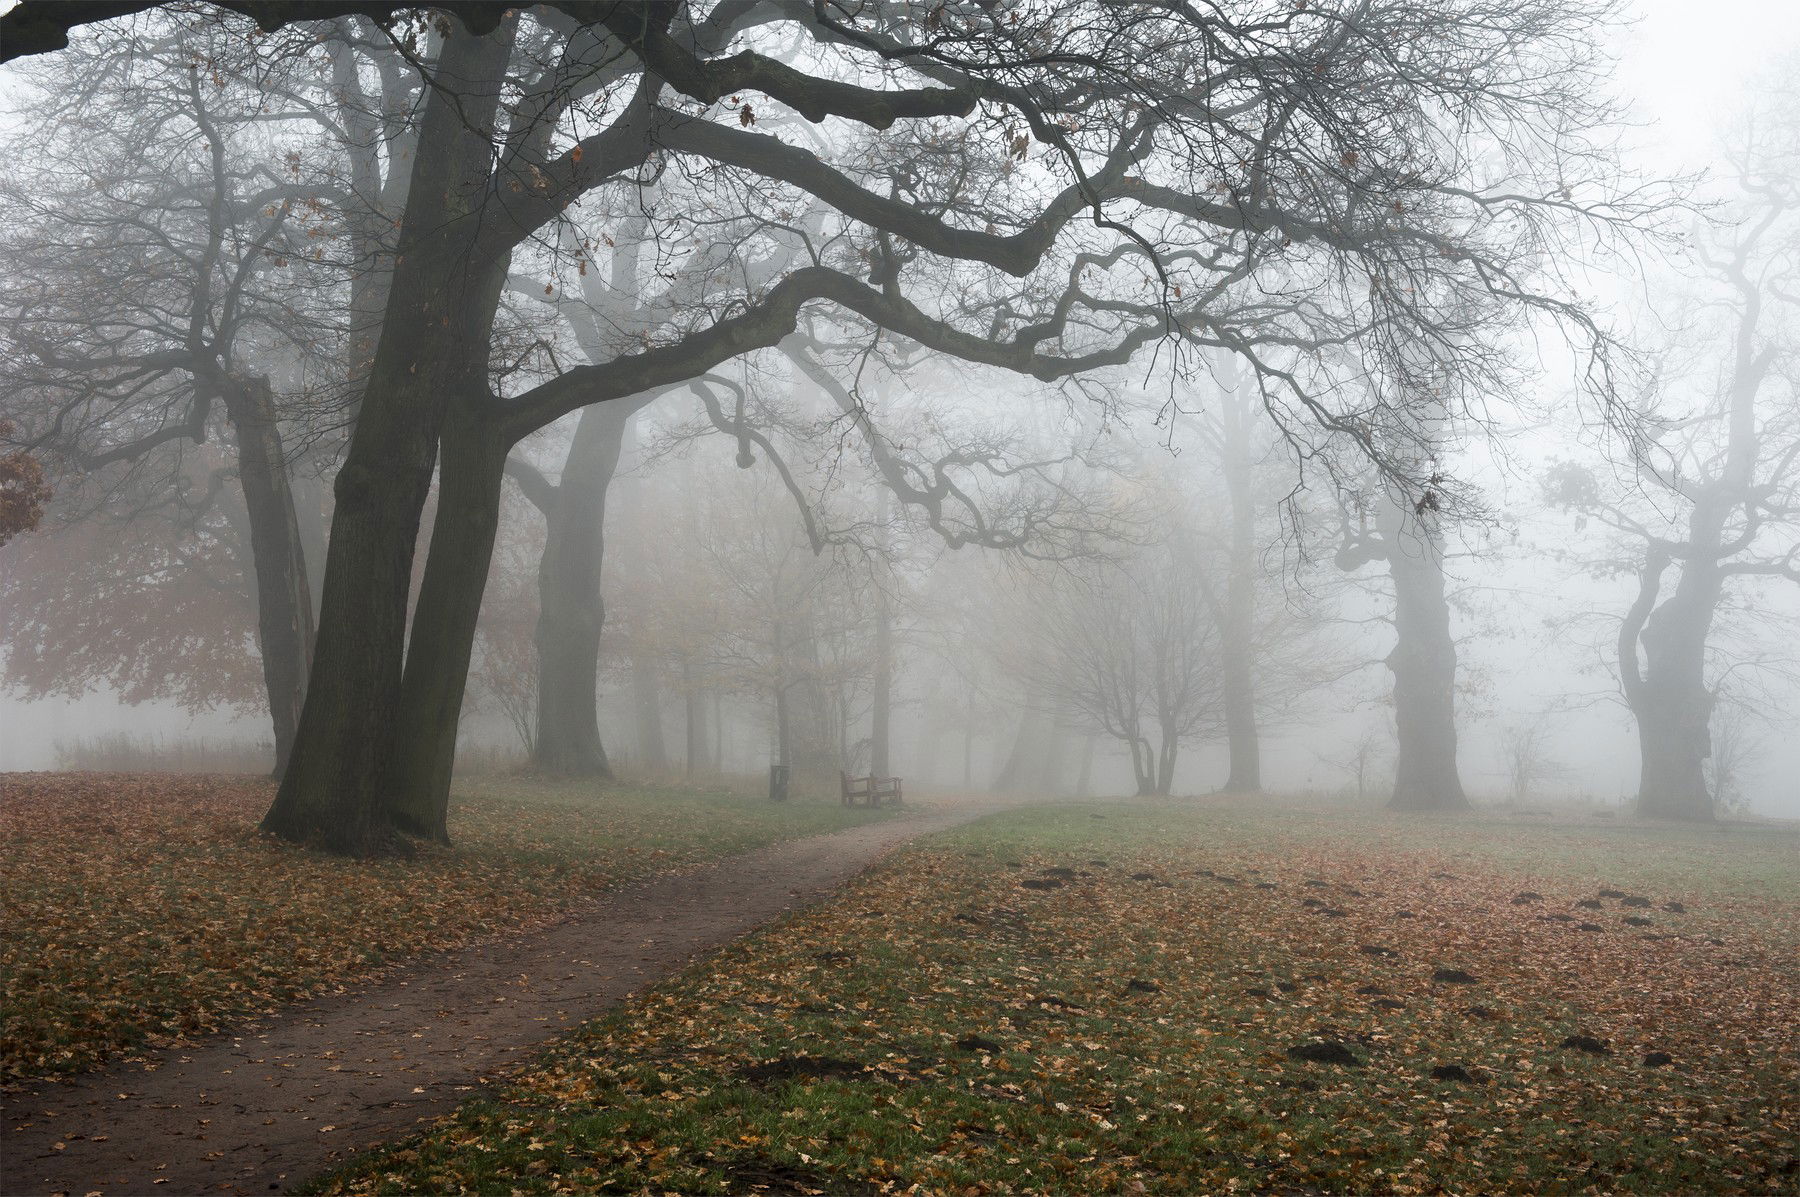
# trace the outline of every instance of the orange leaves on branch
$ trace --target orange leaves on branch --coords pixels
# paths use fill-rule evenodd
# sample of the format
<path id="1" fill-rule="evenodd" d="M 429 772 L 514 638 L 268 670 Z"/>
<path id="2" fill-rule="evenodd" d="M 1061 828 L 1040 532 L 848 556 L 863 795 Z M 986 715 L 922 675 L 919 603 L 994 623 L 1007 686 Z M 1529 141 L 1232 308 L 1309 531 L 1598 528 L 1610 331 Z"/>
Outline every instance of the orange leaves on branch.
<path id="1" fill-rule="evenodd" d="M 0 454 L 0 546 L 19 534 L 34 529 L 41 520 L 44 506 L 52 496 L 41 462 L 22 450 Z M 0 420 L 0 441 L 13 436 L 17 429 L 9 422 Z"/>

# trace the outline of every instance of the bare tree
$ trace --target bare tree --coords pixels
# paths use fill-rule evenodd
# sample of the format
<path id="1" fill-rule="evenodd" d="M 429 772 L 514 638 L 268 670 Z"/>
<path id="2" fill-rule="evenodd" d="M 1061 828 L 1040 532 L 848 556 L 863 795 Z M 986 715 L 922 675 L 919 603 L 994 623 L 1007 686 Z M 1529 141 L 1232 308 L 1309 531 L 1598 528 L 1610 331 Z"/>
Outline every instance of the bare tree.
<path id="1" fill-rule="evenodd" d="M 1469 806 L 1458 771 L 1456 718 L 1457 662 L 1443 563 L 1442 502 L 1432 489 L 1413 502 L 1383 482 L 1370 502 L 1356 504 L 1354 528 L 1347 519 L 1345 543 L 1335 556 L 1338 567 L 1349 573 L 1374 560 L 1383 563 L 1392 589 L 1394 642 L 1384 661 L 1392 675 L 1397 751 L 1391 808 L 1405 810 L 1460 810 Z"/>
<path id="2" fill-rule="evenodd" d="M 1800 583 L 1800 411 L 1793 323 L 1800 304 L 1800 191 L 1796 191 L 1792 112 L 1785 121 L 1752 124 L 1732 153 L 1739 196 L 1731 220 L 1715 233 L 1696 238 L 1694 265 L 1708 288 L 1694 303 L 1692 333 L 1699 344 L 1723 346 L 1722 360 L 1673 345 L 1642 404 L 1645 439 L 1633 445 L 1629 487 L 1616 490 L 1579 462 L 1562 463 L 1551 472 L 1546 489 L 1551 502 L 1595 518 L 1627 544 L 1638 576 L 1637 594 L 1619 625 L 1616 646 L 1620 687 L 1638 725 L 1641 765 L 1637 808 L 1642 815 L 1702 821 L 1715 817 L 1706 773 L 1717 681 L 1726 666 L 1718 659 L 1717 626 L 1731 595 L 1764 584 Z"/>
<path id="3" fill-rule="evenodd" d="M 1711 751 L 1707 757 L 1706 778 L 1709 790 L 1718 809 L 1741 815 L 1748 810 L 1748 796 L 1745 789 L 1746 773 L 1762 746 L 1758 727 L 1751 707 L 1734 696 L 1715 688 L 1710 729 Z"/>
<path id="4" fill-rule="evenodd" d="M 1515 803 L 1525 802 L 1535 795 L 1541 785 L 1561 770 L 1548 754 L 1548 742 L 1551 726 L 1548 720 L 1540 717 L 1510 724 L 1502 730 L 1500 741 L 1501 754 L 1510 798 Z"/>
<path id="5" fill-rule="evenodd" d="M 279 772 L 285 766 L 301 710 L 315 625 L 307 540 L 322 544 L 322 498 L 296 462 L 315 453 L 346 414 L 337 409 L 342 386 L 368 348 L 380 303 L 378 254 L 390 229 L 381 204 L 397 200 L 408 86 L 392 52 L 367 57 L 353 25 L 333 29 L 325 65 L 296 47 L 294 36 L 254 47 L 204 17 L 108 32 L 33 70 L 37 93 L 6 150 L 16 164 L 0 201 L 6 209 L 4 321 L 12 349 L 0 366 L 19 431 L 68 481 L 63 523 L 105 506 L 111 518 L 131 518 L 146 508 L 199 521 L 222 502 L 252 597 Z M 231 441 L 230 489 L 171 496 L 188 478 L 182 451 L 223 433 Z M 386 123 L 361 85 L 380 66 L 394 90 Z"/>
<path id="6" fill-rule="evenodd" d="M 1136 548 L 1115 558 L 1024 574 L 1029 589 L 1017 599 L 1014 611 L 1031 629 L 1023 647 L 1022 672 L 1032 693 L 1066 722 L 1118 740 L 1130 757 L 1139 794 L 1166 795 L 1172 791 L 1181 745 L 1211 738 L 1222 727 L 1221 632 L 1198 578 L 1202 567 L 1190 524 L 1182 519 L 1162 542 Z"/>

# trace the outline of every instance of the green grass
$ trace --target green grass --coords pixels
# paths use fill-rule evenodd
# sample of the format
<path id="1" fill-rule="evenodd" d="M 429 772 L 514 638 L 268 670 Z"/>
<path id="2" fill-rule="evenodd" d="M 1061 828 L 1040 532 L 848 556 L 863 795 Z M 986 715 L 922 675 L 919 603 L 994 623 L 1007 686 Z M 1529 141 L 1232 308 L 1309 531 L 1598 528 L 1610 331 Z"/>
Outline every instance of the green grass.
<path id="1" fill-rule="evenodd" d="M 727 794 L 487 778 L 461 787 L 452 817 L 453 848 L 424 850 L 416 859 L 361 862 L 333 859 L 274 841 L 254 830 L 273 793 L 263 779 L 86 773 L 0 776 L 0 897 L 5 915 L 0 947 L 0 993 L 4 999 L 0 1079 L 14 1081 L 76 1071 L 220 1030 L 305 995 L 349 982 L 416 953 L 547 924 L 598 892 L 632 878 L 790 838 L 825 832 L 892 814 L 819 803 L 774 803 Z"/>
<path id="2" fill-rule="evenodd" d="M 1777 1192 L 1800 1184 L 1797 1027 L 1800 1023 L 1800 858 L 1793 829 L 1671 830 L 1586 821 L 1406 820 L 1313 808 L 1208 804 L 1052 806 L 995 816 L 900 855 L 831 902 L 753 937 L 558 1043 L 540 1065 L 422 1134 L 347 1166 L 315 1185 L 318 1192 L 842 1192 L 1019 1193 L 1286 1191 Z M 1359 1063 L 1349 1067 L 1290 1059 L 1287 1048 L 1328 1040 L 1347 1046 Z M 1575 907 L 1604 886 L 1651 898 L 1652 906 Z M 1086 873 L 1045 892 L 1020 887 L 1052 866 Z M 1607 1042 L 1601 1057 L 1560 1046 L 1577 1033 Z M 1431 1069 L 1454 1063 L 1480 1083 L 1434 1080 Z M 1440 967 L 1473 973 L 1471 985 L 1432 980 Z M 1671 1067 L 1646 1067 L 1650 1051 L 1669 1052 Z M 1598 932 L 1550 916 L 1591 919 Z"/>

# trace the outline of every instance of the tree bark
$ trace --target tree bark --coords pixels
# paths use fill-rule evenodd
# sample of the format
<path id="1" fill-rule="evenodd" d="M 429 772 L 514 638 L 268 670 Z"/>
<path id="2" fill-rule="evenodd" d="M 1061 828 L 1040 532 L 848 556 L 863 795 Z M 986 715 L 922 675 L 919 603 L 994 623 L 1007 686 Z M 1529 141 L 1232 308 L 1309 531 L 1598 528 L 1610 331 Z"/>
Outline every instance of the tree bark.
<path id="1" fill-rule="evenodd" d="M 541 771 L 570 776 L 612 777 L 598 724 L 597 675 L 605 612 L 601 588 L 604 553 L 604 522 L 608 489 L 617 470 L 627 424 L 641 405 L 618 400 L 584 409 L 547 515 L 547 535 L 539 572 L 540 613 L 536 633 L 539 668 L 538 728 L 533 762 Z"/>
<path id="2" fill-rule="evenodd" d="M 1641 681 L 1627 688 L 1627 697 L 1639 727 L 1641 773 L 1637 809 L 1641 816 L 1703 822 L 1714 820 L 1713 800 L 1705 779 L 1704 764 L 1711 751 L 1710 730 L 1713 696 L 1705 682 L 1705 647 L 1722 585 L 1717 569 L 1710 562 L 1685 561 L 1675 592 L 1641 622 L 1644 663 Z"/>
<path id="3" fill-rule="evenodd" d="M 380 788 L 394 751 L 414 550 L 448 396 L 461 391 L 485 393 L 487 348 L 508 262 L 470 257 L 490 170 L 492 124 L 511 46 L 511 24 L 495 35 L 475 38 L 454 25 L 438 62 L 438 77 L 459 94 L 434 89 L 428 101 L 388 309 L 350 446 L 334 485 L 336 500 L 312 670 L 289 766 L 262 827 L 283 838 L 360 856 L 384 846 L 392 832 Z"/>
<path id="4" fill-rule="evenodd" d="M 1382 504 L 1381 530 L 1395 593 L 1396 644 L 1386 660 L 1394 678 L 1394 701 L 1398 743 L 1395 788 L 1388 807 L 1399 810 L 1465 810 L 1469 806 L 1456 765 L 1457 740 L 1454 713 L 1456 651 L 1450 628 L 1439 537 L 1427 516 L 1390 495 Z"/>
<path id="5" fill-rule="evenodd" d="M 226 379 L 222 388 L 226 408 L 236 437 L 240 480 L 245 498 L 255 579 L 259 645 L 274 734 L 275 753 L 274 774 L 279 779 L 286 771 L 304 703 L 307 675 L 315 636 L 314 611 L 303 540 L 272 393 L 265 378 L 248 380 Z"/>
<path id="6" fill-rule="evenodd" d="M 1222 410 L 1224 467 L 1232 519 L 1229 570 L 1223 614 L 1221 668 L 1222 698 L 1226 726 L 1229 767 L 1225 793 L 1252 793 L 1261 791 L 1259 731 L 1256 708 L 1256 517 L 1247 402 L 1237 394 L 1235 369 L 1231 375 L 1233 383 Z"/>
<path id="7" fill-rule="evenodd" d="M 460 717 L 476 629 L 496 532 L 508 445 L 469 403 L 457 403 L 446 418 L 441 438 L 439 495 L 426 566 L 407 648 L 395 745 L 385 791 L 390 822 L 405 833 L 448 844 L 449 796 Z"/>

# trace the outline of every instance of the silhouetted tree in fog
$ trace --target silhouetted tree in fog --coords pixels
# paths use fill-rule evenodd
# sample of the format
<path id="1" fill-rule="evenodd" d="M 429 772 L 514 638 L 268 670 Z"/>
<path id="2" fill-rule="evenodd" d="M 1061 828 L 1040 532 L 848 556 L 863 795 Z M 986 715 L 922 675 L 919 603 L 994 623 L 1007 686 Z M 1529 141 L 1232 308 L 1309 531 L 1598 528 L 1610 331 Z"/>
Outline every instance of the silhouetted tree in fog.
<path id="1" fill-rule="evenodd" d="M 1790 90 L 1732 149 L 1738 193 L 1720 230 L 1696 237 L 1693 345 L 1671 346 L 1640 413 L 1644 439 L 1633 446 L 1631 479 L 1616 487 L 1579 462 L 1562 463 L 1550 473 L 1545 491 L 1552 503 L 1593 516 L 1631 546 L 1639 588 L 1620 624 L 1616 644 L 1620 687 L 1637 723 L 1640 746 L 1639 812 L 1644 815 L 1702 821 L 1715 817 L 1706 774 L 1717 683 L 1725 669 L 1717 657 L 1716 626 L 1736 595 L 1742 615 L 1753 615 L 1752 589 L 1757 582 L 1800 583 L 1800 403 L 1796 396 L 1796 334 L 1800 329 L 1800 149 Z"/>

